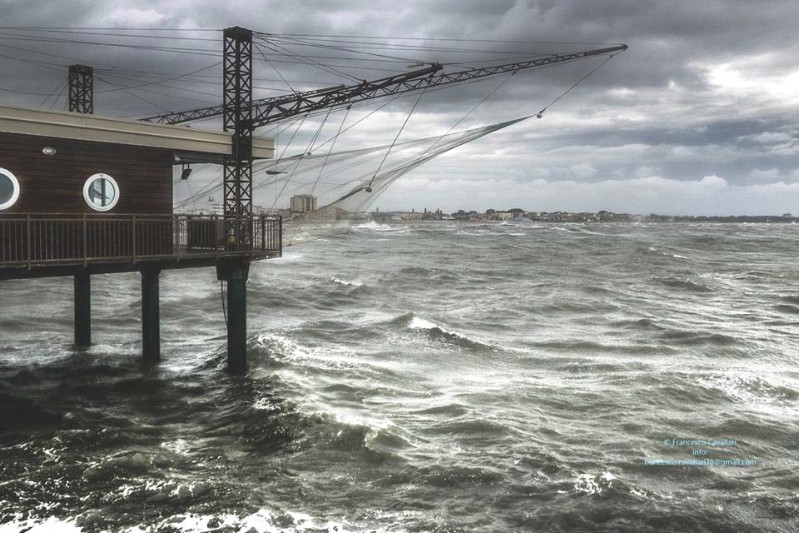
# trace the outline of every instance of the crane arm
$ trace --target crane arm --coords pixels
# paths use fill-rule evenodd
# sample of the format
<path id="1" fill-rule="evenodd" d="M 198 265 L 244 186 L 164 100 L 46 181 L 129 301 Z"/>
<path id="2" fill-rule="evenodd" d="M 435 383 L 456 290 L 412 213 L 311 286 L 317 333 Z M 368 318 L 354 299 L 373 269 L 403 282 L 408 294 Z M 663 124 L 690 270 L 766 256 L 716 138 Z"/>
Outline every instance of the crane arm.
<path id="1" fill-rule="evenodd" d="M 319 105 L 320 102 L 326 102 L 335 95 L 342 93 L 351 93 L 359 91 L 371 91 L 377 93 L 397 84 L 402 84 L 418 78 L 432 74 L 443 68 L 440 64 L 432 64 L 423 68 L 369 82 L 365 81 L 353 86 L 340 85 L 302 92 L 298 92 L 276 97 L 253 100 L 252 105 L 253 111 L 265 106 L 271 109 L 279 109 L 289 113 L 291 110 L 302 109 L 296 113 L 292 113 L 288 116 L 303 112 L 306 107 L 317 109 L 326 105 Z M 177 124 L 210 117 L 223 115 L 224 106 L 220 105 L 186 111 L 151 116 L 140 119 L 141 121 L 158 123 Z"/>
<path id="2" fill-rule="evenodd" d="M 321 109 L 433 87 L 459 83 L 480 78 L 576 60 L 598 55 L 618 53 L 628 49 L 626 44 L 616 46 L 565 54 L 547 56 L 531 60 L 481 68 L 473 68 L 457 72 L 435 74 L 443 68 L 440 64 L 433 64 L 428 67 L 407 73 L 349 86 L 338 86 L 253 101 L 253 118 L 249 125 L 252 129 L 293 116 Z M 141 120 L 152 122 L 175 124 L 223 114 L 223 106 L 216 106 L 178 113 L 148 117 Z"/>

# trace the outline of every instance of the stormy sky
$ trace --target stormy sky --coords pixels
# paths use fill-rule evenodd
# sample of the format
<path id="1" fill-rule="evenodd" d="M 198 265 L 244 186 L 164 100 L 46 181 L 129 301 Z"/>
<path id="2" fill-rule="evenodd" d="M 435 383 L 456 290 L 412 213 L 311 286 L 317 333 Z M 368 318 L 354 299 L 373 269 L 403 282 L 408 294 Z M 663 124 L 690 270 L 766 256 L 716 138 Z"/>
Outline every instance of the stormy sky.
<path id="1" fill-rule="evenodd" d="M 97 68 L 95 113 L 132 118 L 220 103 L 220 32 L 208 31 L 238 25 L 268 34 L 258 41 L 255 71 L 257 98 L 381 77 L 423 62 L 444 61 L 449 69 L 625 43 L 630 49 L 601 65 L 604 57 L 497 78 L 453 89 L 398 99 L 352 130 L 339 149 L 390 143 L 401 129 L 401 140 L 440 135 L 456 125 L 459 130 L 537 113 L 595 68 L 601 67 L 548 108 L 541 119 L 533 118 L 459 148 L 424 165 L 395 183 L 376 204 L 382 209 L 522 209 L 706 215 L 799 213 L 799 61 L 799 40 L 796 29 L 799 7 L 795 0 L 479 0 L 435 1 L 431 0 L 269 1 L 144 0 L 39 2 L 2 0 L 3 20 L 0 35 L 0 96 L 4 105 L 63 109 L 67 64 L 85 63 Z M 327 36 L 349 36 L 351 43 L 381 43 L 356 62 L 339 40 L 337 49 L 298 43 L 297 39 L 313 39 L 317 45 Z M 299 146 L 316 132 L 324 116 L 304 123 L 293 140 Z M 343 109 L 328 116 L 323 137 L 335 133 L 342 122 Z M 288 146 L 289 128 L 262 130 L 261 135 L 277 135 L 278 149 Z M 344 120 L 349 124 L 378 107 L 355 108 Z M 219 128 L 213 121 L 192 126 Z M 20 30 L 47 27 L 54 31 Z"/>

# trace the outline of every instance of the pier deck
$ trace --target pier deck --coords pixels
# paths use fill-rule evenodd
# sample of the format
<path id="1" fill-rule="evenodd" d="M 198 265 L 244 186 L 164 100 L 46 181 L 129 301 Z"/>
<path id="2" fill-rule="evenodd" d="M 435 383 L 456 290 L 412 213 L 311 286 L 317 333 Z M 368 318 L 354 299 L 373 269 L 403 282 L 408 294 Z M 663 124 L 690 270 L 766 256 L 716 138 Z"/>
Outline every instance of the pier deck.
<path id="1" fill-rule="evenodd" d="M 16 213 L 0 216 L 0 279 L 15 279 L 72 275 L 83 270 L 91 274 L 138 271 L 145 267 L 164 269 L 188 268 L 217 265 L 220 261 L 237 258 L 247 260 L 267 259 L 280 256 L 282 248 L 282 219 L 264 216 L 244 217 L 235 220 L 247 229 L 245 233 L 251 236 L 251 244 L 238 245 L 234 240 L 225 238 L 225 220 L 222 216 L 199 215 L 116 215 Z"/>

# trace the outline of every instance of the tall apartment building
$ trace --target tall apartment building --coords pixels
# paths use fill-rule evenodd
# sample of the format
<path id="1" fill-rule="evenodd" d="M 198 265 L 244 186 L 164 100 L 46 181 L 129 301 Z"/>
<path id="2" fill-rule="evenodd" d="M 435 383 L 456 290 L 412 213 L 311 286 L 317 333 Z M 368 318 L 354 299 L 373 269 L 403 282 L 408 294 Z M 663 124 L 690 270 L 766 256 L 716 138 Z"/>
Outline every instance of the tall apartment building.
<path id="1" fill-rule="evenodd" d="M 290 207 L 292 212 L 303 213 L 314 211 L 317 209 L 317 200 L 315 196 L 308 194 L 303 194 L 301 195 L 295 195 L 291 197 Z"/>

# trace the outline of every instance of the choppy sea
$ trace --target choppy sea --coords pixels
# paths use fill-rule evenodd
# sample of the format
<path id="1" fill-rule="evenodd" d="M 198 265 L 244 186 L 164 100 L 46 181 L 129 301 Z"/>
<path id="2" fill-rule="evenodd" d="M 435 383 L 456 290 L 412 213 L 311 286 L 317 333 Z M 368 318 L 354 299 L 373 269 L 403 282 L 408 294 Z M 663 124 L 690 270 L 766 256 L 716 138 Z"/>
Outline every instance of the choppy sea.
<path id="1" fill-rule="evenodd" d="M 366 223 L 343 235 L 288 247 L 283 258 L 253 264 L 249 284 L 249 374 L 241 378 L 225 372 L 225 330 L 219 286 L 213 269 L 170 271 L 161 275 L 162 365 L 150 370 L 140 365 L 140 280 L 137 274 L 97 276 L 93 279 L 93 346 L 83 350 L 72 347 L 72 284 L 70 278 L 0 282 L 0 531 L 219 532 L 796 532 L 799 520 L 799 226 L 784 224 L 461 224 L 442 222 L 407 225 Z"/>

